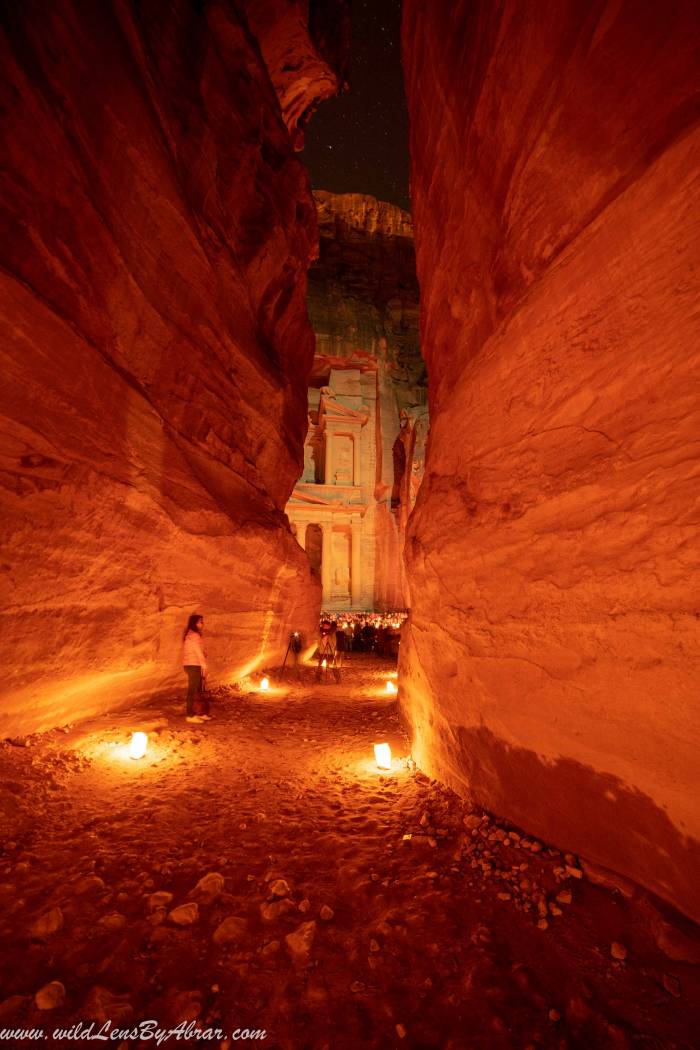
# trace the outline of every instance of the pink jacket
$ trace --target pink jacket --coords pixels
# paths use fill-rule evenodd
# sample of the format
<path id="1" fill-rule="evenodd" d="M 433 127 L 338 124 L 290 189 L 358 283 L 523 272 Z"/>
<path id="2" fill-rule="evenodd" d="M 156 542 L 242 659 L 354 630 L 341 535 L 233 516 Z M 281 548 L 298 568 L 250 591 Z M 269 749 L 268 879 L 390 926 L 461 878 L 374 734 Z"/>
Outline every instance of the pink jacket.
<path id="1" fill-rule="evenodd" d="M 203 648 L 201 635 L 195 631 L 189 630 L 185 637 L 183 645 L 183 666 L 201 666 L 203 673 L 206 673 L 207 666 L 205 652 Z"/>

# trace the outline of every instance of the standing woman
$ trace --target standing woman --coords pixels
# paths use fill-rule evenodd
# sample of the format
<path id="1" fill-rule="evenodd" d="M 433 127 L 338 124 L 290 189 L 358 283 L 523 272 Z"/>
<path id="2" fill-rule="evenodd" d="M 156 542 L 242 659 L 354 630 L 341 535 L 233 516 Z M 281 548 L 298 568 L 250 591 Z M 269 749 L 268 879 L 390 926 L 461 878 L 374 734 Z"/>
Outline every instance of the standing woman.
<path id="1" fill-rule="evenodd" d="M 183 637 L 183 666 L 188 678 L 187 704 L 186 711 L 188 721 L 201 721 L 205 716 L 194 716 L 194 699 L 196 694 L 202 687 L 207 672 L 206 655 L 202 644 L 203 616 L 194 613 L 189 618 Z"/>

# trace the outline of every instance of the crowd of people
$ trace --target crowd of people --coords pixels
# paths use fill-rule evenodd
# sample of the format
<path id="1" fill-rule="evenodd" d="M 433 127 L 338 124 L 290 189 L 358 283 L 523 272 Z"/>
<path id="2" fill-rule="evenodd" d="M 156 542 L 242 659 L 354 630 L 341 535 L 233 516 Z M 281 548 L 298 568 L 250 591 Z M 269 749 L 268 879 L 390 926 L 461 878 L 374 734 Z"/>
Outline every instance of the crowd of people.
<path id="1" fill-rule="evenodd" d="M 323 634 L 324 624 L 330 625 L 335 634 L 335 646 L 338 652 L 356 652 L 373 653 L 382 657 L 398 657 L 401 628 L 407 614 L 402 612 L 390 613 L 324 613 L 321 617 L 321 633 Z"/>
<path id="2" fill-rule="evenodd" d="M 342 666 L 346 655 L 350 653 L 371 653 L 381 657 L 398 658 L 401 626 L 407 615 L 402 613 L 384 614 L 322 614 L 320 624 L 320 638 L 314 655 L 317 662 L 316 677 L 320 682 L 332 674 L 336 682 L 340 683 Z"/>

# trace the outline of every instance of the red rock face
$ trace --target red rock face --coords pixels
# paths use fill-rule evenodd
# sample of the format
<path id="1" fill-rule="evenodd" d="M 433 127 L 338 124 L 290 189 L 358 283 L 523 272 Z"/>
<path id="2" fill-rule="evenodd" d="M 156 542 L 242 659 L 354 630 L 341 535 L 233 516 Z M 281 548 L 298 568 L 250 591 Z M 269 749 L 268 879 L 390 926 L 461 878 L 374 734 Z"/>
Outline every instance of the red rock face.
<path id="1" fill-rule="evenodd" d="M 2 631 L 6 661 L 0 716 L 0 735 L 56 724 L 159 687 L 181 685 L 179 638 L 189 612 L 205 613 L 213 679 L 228 680 L 285 648 L 289 629 L 311 630 L 320 598 L 304 557 L 289 533 L 282 509 L 301 468 L 306 419 L 306 378 L 314 351 L 305 305 L 306 269 L 317 248 L 315 211 L 305 172 L 296 159 L 269 74 L 242 12 L 234 3 L 61 3 L 15 5 L 0 39 L 3 86 L 0 320 L 2 334 L 3 568 L 7 582 Z M 316 82 L 300 53 L 297 72 L 306 88 Z"/>
<path id="2" fill-rule="evenodd" d="M 345 76 L 350 47 L 350 16 L 348 0 L 285 0 L 241 0 L 249 26 L 259 41 L 264 59 L 281 105 L 284 120 L 296 150 L 302 150 L 304 145 L 304 128 L 320 100 L 339 93 L 346 87 Z"/>
<path id="3" fill-rule="evenodd" d="M 411 128 L 412 184 L 424 351 L 430 374 L 431 428 L 425 476 L 406 549 L 412 608 L 411 634 L 402 651 L 406 714 L 412 724 L 417 759 L 424 768 L 535 833 L 634 878 L 698 919 L 698 745 L 697 518 L 698 212 L 697 4 L 561 3 L 536 19 L 531 5 L 406 0 L 403 41 Z"/>

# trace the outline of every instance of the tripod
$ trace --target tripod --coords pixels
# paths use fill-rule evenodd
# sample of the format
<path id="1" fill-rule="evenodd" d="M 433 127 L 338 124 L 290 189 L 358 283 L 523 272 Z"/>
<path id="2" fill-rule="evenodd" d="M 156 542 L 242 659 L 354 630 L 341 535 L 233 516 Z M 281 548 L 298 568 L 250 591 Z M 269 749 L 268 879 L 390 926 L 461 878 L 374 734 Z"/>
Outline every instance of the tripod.
<path id="1" fill-rule="evenodd" d="M 298 632 L 294 632 L 290 637 L 285 654 L 283 663 L 280 674 L 281 679 L 285 676 L 287 660 L 290 653 L 292 653 L 293 665 L 297 679 L 300 679 L 299 655 L 302 648 L 302 642 L 301 637 Z"/>
<path id="2" fill-rule="evenodd" d="M 328 682 L 328 671 L 332 671 L 335 682 L 339 684 L 341 679 L 342 654 L 338 653 L 330 638 L 326 637 L 321 640 L 318 649 L 318 663 L 316 673 L 316 681 L 325 684 Z"/>

